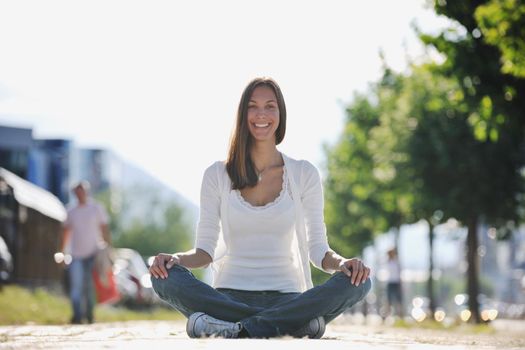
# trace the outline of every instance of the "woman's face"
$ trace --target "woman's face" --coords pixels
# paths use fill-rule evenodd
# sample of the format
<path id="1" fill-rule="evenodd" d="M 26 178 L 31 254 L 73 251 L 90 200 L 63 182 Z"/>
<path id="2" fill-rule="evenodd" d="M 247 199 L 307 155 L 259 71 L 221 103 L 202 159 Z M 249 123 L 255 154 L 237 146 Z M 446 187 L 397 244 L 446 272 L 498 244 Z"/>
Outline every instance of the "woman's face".
<path id="1" fill-rule="evenodd" d="M 249 130 L 253 138 L 257 141 L 273 140 L 275 143 L 275 132 L 279 125 L 279 109 L 276 96 L 272 88 L 262 85 L 255 88 L 249 102 L 247 116 Z"/>

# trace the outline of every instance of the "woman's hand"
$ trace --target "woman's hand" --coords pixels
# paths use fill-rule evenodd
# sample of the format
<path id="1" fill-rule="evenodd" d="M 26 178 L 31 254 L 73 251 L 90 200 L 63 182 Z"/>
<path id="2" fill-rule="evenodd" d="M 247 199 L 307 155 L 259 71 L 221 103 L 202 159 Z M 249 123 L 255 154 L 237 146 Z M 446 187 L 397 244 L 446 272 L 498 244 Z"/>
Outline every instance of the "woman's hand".
<path id="1" fill-rule="evenodd" d="M 370 268 L 367 267 L 361 260 L 356 258 L 350 259 L 344 259 L 340 262 L 339 266 L 339 270 L 345 274 L 351 279 L 351 283 L 357 286 L 366 281 L 369 276 L 370 272 Z"/>
<path id="2" fill-rule="evenodd" d="M 168 272 L 166 271 L 176 264 L 180 264 L 180 257 L 178 253 L 173 254 L 159 253 L 155 258 L 152 264 L 149 269 L 150 273 L 156 278 L 160 278 L 164 279 L 168 277 Z"/>

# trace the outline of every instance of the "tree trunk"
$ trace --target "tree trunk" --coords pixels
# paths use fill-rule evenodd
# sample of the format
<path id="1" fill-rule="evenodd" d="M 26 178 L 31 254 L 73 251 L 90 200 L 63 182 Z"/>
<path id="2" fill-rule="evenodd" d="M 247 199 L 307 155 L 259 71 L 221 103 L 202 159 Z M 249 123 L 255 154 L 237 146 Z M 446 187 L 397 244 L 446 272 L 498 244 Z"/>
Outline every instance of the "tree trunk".
<path id="1" fill-rule="evenodd" d="M 397 226 L 393 228 L 394 232 L 394 246 L 399 259 L 399 250 L 400 232 L 400 226 Z"/>
<path id="2" fill-rule="evenodd" d="M 469 305 L 469 309 L 471 312 L 470 322 L 481 323 L 478 300 L 479 288 L 478 278 L 479 262 L 477 250 L 478 246 L 477 227 L 478 221 L 476 217 L 470 218 L 468 223 L 467 246 L 467 260 L 468 264 L 467 277 L 468 287 Z"/>
<path id="3" fill-rule="evenodd" d="M 400 241 L 400 229 L 401 225 L 399 225 L 394 228 L 394 241 L 396 254 L 396 258 L 399 264 L 400 269 L 400 273 L 402 276 L 402 270 L 400 250 L 399 251 Z M 404 303 L 403 282 L 401 277 L 400 275 L 399 283 L 400 303 L 398 312 L 398 316 L 402 319 L 404 318 Z"/>
<path id="4" fill-rule="evenodd" d="M 429 227 L 429 268 L 428 273 L 427 290 L 429 301 L 429 306 L 430 312 L 432 316 L 434 315 L 436 306 L 434 298 L 433 287 L 433 271 L 434 267 L 433 252 L 434 227 L 434 226 L 431 222 L 431 220 L 427 220 Z"/>
<path id="5" fill-rule="evenodd" d="M 509 256 L 508 265 L 510 268 L 506 275 L 506 282 L 508 286 L 512 286 L 513 281 L 512 280 L 512 272 L 516 268 L 518 268 L 517 259 L 516 260 L 517 251 L 516 247 L 519 247 L 519 242 L 516 236 L 516 233 L 513 229 L 508 240 L 509 250 Z M 517 289 L 511 287 L 507 288 L 508 294 L 505 296 L 508 300 L 503 299 L 503 301 L 507 301 L 509 303 L 518 303 L 518 295 L 519 293 Z"/>

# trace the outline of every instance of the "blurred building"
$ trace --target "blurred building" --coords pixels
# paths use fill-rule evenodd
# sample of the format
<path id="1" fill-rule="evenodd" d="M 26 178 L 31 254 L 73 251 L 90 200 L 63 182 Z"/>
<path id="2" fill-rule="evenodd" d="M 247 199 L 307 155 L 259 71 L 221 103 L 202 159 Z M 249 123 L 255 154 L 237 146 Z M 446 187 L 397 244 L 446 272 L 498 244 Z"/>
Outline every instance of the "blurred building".
<path id="1" fill-rule="evenodd" d="M 93 193 L 98 193 L 106 191 L 110 189 L 121 187 L 122 177 L 122 162 L 110 151 L 102 149 L 78 149 L 74 161 L 74 171 L 71 177 L 72 182 L 76 182 L 80 180 L 85 180 L 89 181 L 91 185 L 91 189 Z"/>
<path id="2" fill-rule="evenodd" d="M 93 193 L 96 194 L 110 189 L 121 187 L 122 177 L 122 162 L 112 152 L 102 149 L 77 148 L 72 140 L 62 139 L 34 139 L 32 129 L 3 126 L 0 126 L 0 166 L 10 171 L 20 177 L 50 192 L 57 197 L 65 204 L 71 201 L 71 188 L 73 184 L 81 180 L 88 180 L 91 184 Z"/>
<path id="3" fill-rule="evenodd" d="M 73 164 L 73 160 L 74 150 L 72 141 L 63 139 L 40 139 L 34 140 L 29 159 L 29 166 L 27 180 L 38 186 L 42 187 L 55 195 L 64 203 L 70 202 L 70 191 L 71 171 Z"/>
<path id="4" fill-rule="evenodd" d="M 0 180 L 2 184 L 0 194 L 0 234 L 6 243 L 13 260 L 14 269 L 8 279 L 14 282 L 34 286 L 59 287 L 62 277 L 62 269 L 54 262 L 53 255 L 59 247 L 59 234 L 62 223 L 66 217 L 66 211 L 64 206 L 57 197 L 45 190 L 0 167 Z"/>
<path id="5" fill-rule="evenodd" d="M 32 129 L 12 127 L 0 126 L 0 167 L 2 167 L 9 170 L 18 176 L 25 179 L 28 175 L 29 158 L 33 145 Z"/>

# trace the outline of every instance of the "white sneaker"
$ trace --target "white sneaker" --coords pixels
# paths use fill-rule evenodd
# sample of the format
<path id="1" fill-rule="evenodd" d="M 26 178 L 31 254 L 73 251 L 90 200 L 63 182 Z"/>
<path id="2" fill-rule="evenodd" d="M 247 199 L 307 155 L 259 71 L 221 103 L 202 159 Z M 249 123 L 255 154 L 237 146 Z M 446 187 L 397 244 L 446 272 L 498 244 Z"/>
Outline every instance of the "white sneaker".
<path id="1" fill-rule="evenodd" d="M 237 338 L 240 331 L 241 331 L 242 327 L 240 323 L 230 322 L 216 319 L 202 312 L 192 313 L 188 319 L 186 327 L 187 334 L 191 338 L 211 337 L 212 336 L 227 338 Z"/>
<path id="2" fill-rule="evenodd" d="M 326 327 L 324 318 L 321 316 L 316 318 L 309 321 L 308 323 L 292 334 L 293 337 L 302 338 L 307 336 L 312 339 L 320 339 L 323 335 L 325 331 L 325 327 Z"/>

